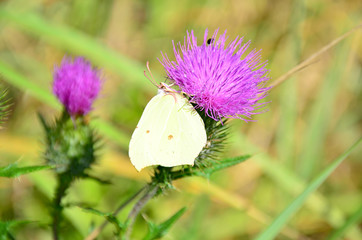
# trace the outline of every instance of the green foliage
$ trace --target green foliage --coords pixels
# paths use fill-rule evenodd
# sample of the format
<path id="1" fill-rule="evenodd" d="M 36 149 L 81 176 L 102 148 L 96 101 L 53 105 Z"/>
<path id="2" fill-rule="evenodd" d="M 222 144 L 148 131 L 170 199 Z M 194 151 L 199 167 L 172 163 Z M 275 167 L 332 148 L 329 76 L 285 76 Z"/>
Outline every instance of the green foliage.
<path id="1" fill-rule="evenodd" d="M 185 177 L 192 176 L 199 176 L 209 178 L 212 173 L 234 166 L 245 161 L 252 156 L 246 155 L 237 157 L 224 159 L 219 161 L 215 161 L 211 166 L 211 164 L 207 167 L 201 168 L 195 164 L 194 166 L 182 166 L 182 168 L 172 167 L 171 168 L 167 167 L 158 166 L 158 167 L 154 169 L 154 174 L 152 178 L 152 183 L 159 184 L 162 191 L 168 188 L 172 188 L 172 181 L 178 179 Z"/>
<path id="2" fill-rule="evenodd" d="M 11 233 L 11 229 L 19 225 L 30 223 L 32 221 L 18 220 L 11 220 L 9 221 L 0 221 L 0 240 L 11 240 L 15 239 Z"/>
<path id="3" fill-rule="evenodd" d="M 340 84 L 343 80 L 343 74 L 344 64 L 347 60 L 348 52 L 346 48 L 346 44 L 337 45 L 336 53 L 340 56 L 337 61 L 335 61 L 333 65 L 325 77 L 326 78 L 321 88 L 309 115 L 309 126 L 304 141 L 304 149 L 308 149 L 308 151 L 303 151 L 300 157 L 298 167 L 300 173 L 304 179 L 310 179 L 310 177 L 315 175 L 315 170 L 321 166 L 315 166 L 320 162 L 316 159 L 323 157 L 321 150 L 326 137 L 327 137 L 327 128 L 326 121 L 331 118 L 332 111 L 331 104 L 333 104 Z"/>
<path id="4" fill-rule="evenodd" d="M 50 165 L 44 166 L 34 166 L 22 167 L 18 167 L 17 163 L 13 163 L 4 167 L 0 167 L 0 177 L 6 177 L 11 178 L 18 177 L 25 174 L 42 170 L 54 168 L 55 167 Z"/>
<path id="5" fill-rule="evenodd" d="M 167 220 L 162 223 L 157 225 L 149 220 L 146 219 L 148 224 L 148 231 L 147 235 L 142 239 L 144 240 L 150 240 L 157 239 L 161 238 L 166 235 L 170 227 L 183 215 L 186 210 L 186 206 L 178 211 Z"/>
<path id="6" fill-rule="evenodd" d="M 94 63 L 111 69 L 131 82 L 138 83 L 140 87 L 144 88 L 144 84 L 143 67 L 137 62 L 118 53 L 102 44 L 98 43 L 97 41 L 85 34 L 73 28 L 66 27 L 51 23 L 46 19 L 37 14 L 29 13 L 18 14 L 16 11 L 0 6 L 0 20 L 4 20 L 9 21 L 16 25 L 20 28 L 35 35 L 44 37 L 48 41 L 57 46 L 71 53 L 78 55 L 82 55 Z"/>
<path id="7" fill-rule="evenodd" d="M 361 207 L 353 214 L 346 220 L 344 224 L 330 234 L 327 239 L 329 240 L 333 240 L 342 239 L 343 236 L 345 235 L 349 228 L 351 228 L 353 225 L 361 223 L 362 219 L 362 204 Z"/>
<path id="8" fill-rule="evenodd" d="M 162 237 L 167 233 L 169 229 L 183 214 L 186 210 L 186 208 L 184 207 L 178 211 L 168 219 L 160 224 L 156 224 L 151 221 L 148 219 L 146 219 L 148 226 L 148 232 L 146 236 L 142 239 L 147 240 L 158 239 Z M 115 236 L 119 236 L 124 233 L 125 229 L 127 228 L 127 224 L 122 222 L 118 220 L 114 213 L 106 213 L 92 208 L 88 208 L 80 207 L 85 211 L 91 213 L 95 215 L 103 217 L 110 223 L 115 227 L 116 231 L 114 232 Z"/>

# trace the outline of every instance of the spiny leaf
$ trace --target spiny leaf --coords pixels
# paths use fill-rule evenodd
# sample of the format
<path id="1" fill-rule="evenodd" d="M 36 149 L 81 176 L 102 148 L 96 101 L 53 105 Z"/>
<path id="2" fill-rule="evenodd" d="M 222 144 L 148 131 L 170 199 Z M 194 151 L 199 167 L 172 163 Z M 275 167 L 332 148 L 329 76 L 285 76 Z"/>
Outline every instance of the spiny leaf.
<path id="1" fill-rule="evenodd" d="M 16 226 L 19 225 L 29 223 L 32 221 L 20 220 L 12 220 L 10 221 L 0 221 L 0 240 L 2 240 L 15 239 L 10 232 L 11 228 Z"/>
<path id="2" fill-rule="evenodd" d="M 213 173 L 235 165 L 245 161 L 251 157 L 250 155 L 243 155 L 245 156 L 240 156 L 232 158 L 229 158 L 215 162 L 211 167 L 201 169 L 197 167 L 192 167 L 177 171 L 173 172 L 172 171 L 172 176 L 171 176 L 173 180 L 181 178 L 187 176 L 197 176 L 208 177 Z"/>
<path id="3" fill-rule="evenodd" d="M 107 221 L 114 225 L 116 229 L 116 233 L 114 234 L 118 235 L 126 228 L 125 224 L 121 223 L 116 217 L 113 213 L 108 213 L 102 212 L 98 210 L 91 208 L 86 208 L 79 206 L 77 206 L 83 209 L 84 211 L 100 216 L 104 217 Z"/>
<path id="4" fill-rule="evenodd" d="M 149 230 L 147 234 L 143 239 L 145 240 L 149 240 L 158 239 L 162 237 L 167 233 L 169 229 L 183 214 L 186 210 L 186 207 L 184 207 L 177 212 L 167 220 L 162 223 L 158 225 L 155 224 L 150 221 L 146 221 L 148 222 Z"/>
<path id="5" fill-rule="evenodd" d="M 54 168 L 55 167 L 50 165 L 42 166 L 37 166 L 19 167 L 18 168 L 17 163 L 13 163 L 1 168 L 0 169 L 0 177 L 6 177 L 11 178 L 37 171 Z"/>

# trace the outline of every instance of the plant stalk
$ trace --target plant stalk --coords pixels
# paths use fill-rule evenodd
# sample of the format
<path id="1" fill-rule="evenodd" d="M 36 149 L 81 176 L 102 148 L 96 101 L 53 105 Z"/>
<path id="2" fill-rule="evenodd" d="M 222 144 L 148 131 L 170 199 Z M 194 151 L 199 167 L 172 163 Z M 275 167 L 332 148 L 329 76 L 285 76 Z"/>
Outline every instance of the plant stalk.
<path id="1" fill-rule="evenodd" d="M 117 208 L 113 214 L 114 216 L 118 215 L 119 212 L 131 202 L 140 194 L 146 189 L 147 185 L 143 187 L 137 192 L 124 202 Z M 105 220 L 99 227 L 94 229 L 84 240 L 94 240 L 101 232 L 106 226 L 109 223 L 108 220 Z"/>
<path id="2" fill-rule="evenodd" d="M 136 218 L 141 210 L 146 204 L 146 203 L 154 197 L 157 193 L 159 189 L 159 185 L 157 184 L 152 184 L 154 185 L 149 185 L 147 190 L 145 194 L 139 200 L 134 206 L 130 213 L 129 214 L 126 222 L 127 224 L 127 229 L 125 235 L 125 239 L 128 240 L 130 239 L 130 234 L 131 236 L 133 226 Z"/>
<path id="3" fill-rule="evenodd" d="M 72 180 L 71 177 L 68 176 L 64 174 L 60 174 L 62 175 L 58 175 L 58 186 L 56 190 L 55 197 L 53 203 L 53 221 L 52 226 L 53 238 L 54 240 L 58 240 L 59 238 L 59 229 L 63 207 L 61 204 L 62 199 L 65 195 L 67 190 L 71 184 Z"/>

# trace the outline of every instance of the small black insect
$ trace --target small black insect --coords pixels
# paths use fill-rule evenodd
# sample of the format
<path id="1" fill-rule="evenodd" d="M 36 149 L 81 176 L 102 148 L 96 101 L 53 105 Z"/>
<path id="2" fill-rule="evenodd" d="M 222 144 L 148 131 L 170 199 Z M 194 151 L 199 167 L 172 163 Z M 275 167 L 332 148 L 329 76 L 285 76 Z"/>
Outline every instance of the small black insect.
<path id="1" fill-rule="evenodd" d="M 214 42 L 214 39 L 213 38 L 209 38 L 207 41 L 208 46 L 209 45 Z"/>

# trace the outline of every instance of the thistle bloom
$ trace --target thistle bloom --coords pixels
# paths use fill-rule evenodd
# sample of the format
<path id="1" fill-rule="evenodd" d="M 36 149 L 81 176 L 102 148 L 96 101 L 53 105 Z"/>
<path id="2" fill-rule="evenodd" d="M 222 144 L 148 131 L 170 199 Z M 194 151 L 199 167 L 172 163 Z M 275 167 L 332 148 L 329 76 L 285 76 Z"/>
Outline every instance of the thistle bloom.
<path id="1" fill-rule="evenodd" d="M 53 77 L 54 78 L 53 87 L 53 92 L 65 107 L 71 116 L 82 115 L 87 114 L 91 110 L 93 101 L 97 98 L 101 85 L 100 71 L 93 68 L 89 62 L 80 57 L 76 57 L 73 62 L 71 58 L 64 57 L 60 66 L 59 67 L 55 66 Z"/>
<path id="2" fill-rule="evenodd" d="M 268 78 L 267 74 L 269 70 L 266 69 L 267 62 L 260 62 L 261 56 L 259 51 L 253 50 L 244 57 L 242 57 L 250 44 L 250 41 L 242 45 L 243 38 L 237 38 L 226 46 L 226 31 L 216 40 L 218 30 L 215 31 L 212 38 L 208 38 L 208 31 L 206 30 L 204 35 L 204 39 L 202 45 L 198 46 L 193 31 L 187 32 L 187 36 L 184 40 L 184 44 L 178 43 L 177 45 L 173 42 L 174 53 L 176 60 L 171 62 L 166 54 L 162 54 L 163 58 L 161 62 L 165 69 L 169 78 L 175 82 L 180 88 L 180 90 L 190 96 L 190 101 L 196 104 L 196 107 L 204 110 L 207 115 L 215 120 L 221 120 L 222 117 L 231 118 L 238 118 L 246 121 L 250 121 L 251 115 L 259 113 L 254 111 L 262 107 L 267 103 L 258 103 L 258 101 L 264 98 L 270 88 L 264 86 Z"/>

